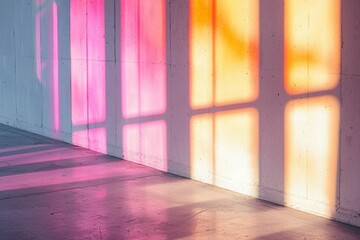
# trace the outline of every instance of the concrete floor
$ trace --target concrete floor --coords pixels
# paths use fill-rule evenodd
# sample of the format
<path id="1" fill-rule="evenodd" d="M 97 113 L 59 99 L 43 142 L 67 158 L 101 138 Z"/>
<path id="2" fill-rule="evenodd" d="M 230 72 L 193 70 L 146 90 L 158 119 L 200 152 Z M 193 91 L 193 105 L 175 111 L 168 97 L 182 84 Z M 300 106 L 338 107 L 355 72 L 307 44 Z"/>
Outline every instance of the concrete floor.
<path id="1" fill-rule="evenodd" d="M 194 181 L 168 174 L 146 167 L 100 154 L 84 149 L 5 126 L 0 124 L 0 239 L 158 239 L 342 239 L 360 239 L 360 229 L 238 194 Z"/>

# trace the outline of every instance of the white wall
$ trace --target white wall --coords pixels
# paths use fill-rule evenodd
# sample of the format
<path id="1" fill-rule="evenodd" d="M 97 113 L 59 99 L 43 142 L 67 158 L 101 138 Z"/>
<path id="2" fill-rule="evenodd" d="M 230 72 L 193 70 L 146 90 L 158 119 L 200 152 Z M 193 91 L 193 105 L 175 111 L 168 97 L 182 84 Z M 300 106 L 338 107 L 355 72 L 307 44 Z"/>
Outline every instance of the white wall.
<path id="1" fill-rule="evenodd" d="M 5 124 L 64 141 L 256 197 L 355 225 L 360 227 L 360 158 L 360 123 L 358 119 L 360 112 L 360 48 L 357 40 L 360 36 L 360 23 L 357 18 L 360 4 L 357 0 L 341 1 L 333 0 L 322 6 L 320 2 L 302 5 L 294 1 L 266 1 L 220 2 L 214 5 L 212 1 L 157 0 L 156 4 L 152 1 L 141 0 L 138 6 L 136 1 L 36 0 L 8 1 L 2 0 L 0 6 L 0 122 Z"/>

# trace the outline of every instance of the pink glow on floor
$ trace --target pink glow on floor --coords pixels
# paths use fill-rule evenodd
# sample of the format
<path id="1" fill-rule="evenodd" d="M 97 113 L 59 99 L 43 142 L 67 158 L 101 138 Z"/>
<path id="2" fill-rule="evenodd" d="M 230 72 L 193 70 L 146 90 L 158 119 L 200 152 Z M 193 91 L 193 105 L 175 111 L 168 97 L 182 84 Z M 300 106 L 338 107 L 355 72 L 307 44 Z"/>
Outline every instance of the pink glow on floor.
<path id="1" fill-rule="evenodd" d="M 38 163 L 56 161 L 60 160 L 64 160 L 74 158 L 92 157 L 95 156 L 100 155 L 100 153 L 96 153 L 89 151 L 81 151 L 77 148 L 69 149 L 69 146 L 58 146 L 54 147 L 53 145 L 47 144 L 38 144 L 34 149 L 34 145 L 30 145 L 26 148 L 20 148 L 16 150 L 11 150 L 11 148 L 6 148 L 7 152 L 16 151 L 18 152 L 9 153 L 4 156 L 0 157 L 0 167 L 6 167 L 20 165 L 24 165 Z"/>
<path id="2" fill-rule="evenodd" d="M 2 153 L 5 153 L 15 151 L 22 151 L 33 148 L 35 146 L 32 144 L 28 145 L 12 146 L 10 147 L 0 148 L 0 153 Z M 49 144 L 37 144 L 37 146 L 49 146 Z M 0 155 L 0 162 L 1 160 L 1 154 Z"/>
<path id="3" fill-rule="evenodd" d="M 127 118 L 163 114 L 166 110 L 166 53 L 165 0 L 157 0 L 151 1 L 139 0 L 131 1 L 121 0 L 120 8 L 121 24 L 121 59 L 122 93 L 122 105 L 123 117 Z"/>
<path id="4" fill-rule="evenodd" d="M 12 175 L 8 176 L 2 176 L 0 179 L 0 191 L 12 190 L 19 189 L 52 185 L 94 180 L 97 179 L 111 178 L 112 177 L 132 175 L 137 172 L 144 172 L 145 170 L 133 168 L 127 170 L 124 168 L 117 167 L 121 163 L 117 162 L 112 162 L 96 165 L 68 168 L 46 171 L 45 173 L 44 171 L 21 174 Z"/>

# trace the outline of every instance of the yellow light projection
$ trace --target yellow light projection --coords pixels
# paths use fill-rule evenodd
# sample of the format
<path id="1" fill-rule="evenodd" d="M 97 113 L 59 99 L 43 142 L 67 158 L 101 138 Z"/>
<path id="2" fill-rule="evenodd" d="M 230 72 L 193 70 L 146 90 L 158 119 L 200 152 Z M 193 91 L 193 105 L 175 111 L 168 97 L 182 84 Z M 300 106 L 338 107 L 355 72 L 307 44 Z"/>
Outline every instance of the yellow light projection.
<path id="1" fill-rule="evenodd" d="M 241 1 L 233 0 L 222 1 L 216 0 L 193 0 L 190 5 L 190 31 L 189 35 L 190 51 L 190 104 L 193 109 L 205 108 L 253 101 L 258 97 L 258 46 L 259 30 L 258 1 L 250 0 L 245 0 Z"/>
<path id="2" fill-rule="evenodd" d="M 322 96 L 302 99 L 295 99 L 287 103 L 285 111 L 285 124 L 284 128 L 285 146 L 285 160 L 284 165 L 285 175 L 285 202 L 296 207 L 321 214 L 330 216 L 336 205 L 336 198 L 338 163 L 339 125 L 340 106 L 337 97 L 324 92 Z M 340 60 L 340 0 L 320 0 L 316 1 L 304 0 L 289 0 L 284 2 L 284 32 L 285 37 L 284 64 L 284 83 L 287 93 L 294 96 L 306 93 L 311 94 L 315 92 L 319 94 L 324 91 L 336 88 L 339 82 Z"/>
<path id="3" fill-rule="evenodd" d="M 213 146 L 214 141 L 213 124 L 213 114 L 201 114 L 203 115 L 198 115 L 191 118 L 190 127 L 190 137 L 191 159 L 191 177 L 204 182 L 209 183 L 214 183 L 212 175 L 214 159 Z"/>
<path id="4" fill-rule="evenodd" d="M 284 7 L 285 11 L 284 16 L 285 21 L 284 26 L 285 46 L 284 61 L 285 73 L 285 89 L 290 94 L 298 94 L 326 90 L 336 87 L 339 81 L 340 61 L 340 0 L 319 0 L 315 1 L 307 0 L 287 0 Z"/>
<path id="5" fill-rule="evenodd" d="M 189 45 L 190 63 L 190 100 L 192 108 L 204 108 L 212 106 L 213 100 L 213 83 L 212 70 L 213 66 L 212 57 L 213 53 L 212 52 L 212 24 L 212 0 L 203 0 L 199 1 L 193 0 L 190 5 L 190 24 L 189 39 L 190 47 Z"/>
<path id="6" fill-rule="evenodd" d="M 205 182 L 232 189 L 248 194 L 253 195 L 257 194 L 257 190 L 249 190 L 248 185 L 254 186 L 258 184 L 259 175 L 258 156 L 258 139 L 259 131 L 258 127 L 259 123 L 257 110 L 252 108 L 218 112 L 213 114 L 205 114 L 194 116 L 191 120 L 191 167 L 191 177 Z"/>
<path id="7" fill-rule="evenodd" d="M 242 109 L 225 112 L 221 112 L 215 113 L 215 127 L 214 131 L 215 135 L 215 170 L 216 175 L 224 176 L 226 178 L 232 181 L 243 183 L 244 182 L 254 185 L 258 184 L 259 175 L 258 160 L 258 129 L 259 123 L 257 110 L 253 108 L 249 108 L 247 109 Z"/>
<path id="8" fill-rule="evenodd" d="M 285 200 L 291 204 L 296 202 L 296 197 L 299 197 L 319 202 L 328 206 L 335 206 L 336 202 L 336 192 L 338 161 L 339 127 L 340 122 L 339 118 L 340 108 L 338 101 L 334 96 L 323 96 L 306 99 L 300 99 L 291 101 L 286 105 L 285 114 L 285 190 L 289 194 Z"/>

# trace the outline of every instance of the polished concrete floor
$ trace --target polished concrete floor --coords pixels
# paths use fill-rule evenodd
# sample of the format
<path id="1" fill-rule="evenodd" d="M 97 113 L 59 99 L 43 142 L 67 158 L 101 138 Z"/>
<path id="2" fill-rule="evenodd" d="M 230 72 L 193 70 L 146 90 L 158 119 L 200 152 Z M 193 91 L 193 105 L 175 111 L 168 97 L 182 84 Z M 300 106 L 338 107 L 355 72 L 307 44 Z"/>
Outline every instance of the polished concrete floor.
<path id="1" fill-rule="evenodd" d="M 168 174 L 146 167 L 90 151 L 2 125 L 0 125 L 0 239 L 160 239 L 340 239 L 360 239 L 360 229 L 241 195 L 187 179 Z"/>

